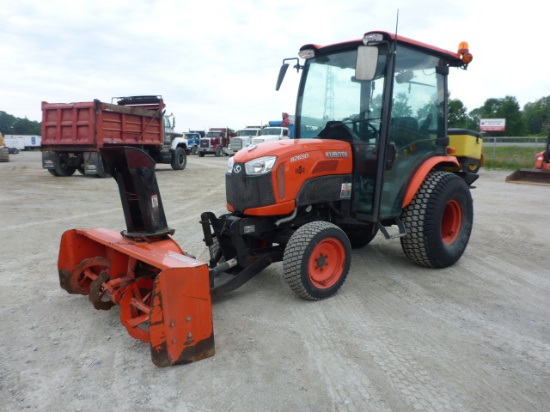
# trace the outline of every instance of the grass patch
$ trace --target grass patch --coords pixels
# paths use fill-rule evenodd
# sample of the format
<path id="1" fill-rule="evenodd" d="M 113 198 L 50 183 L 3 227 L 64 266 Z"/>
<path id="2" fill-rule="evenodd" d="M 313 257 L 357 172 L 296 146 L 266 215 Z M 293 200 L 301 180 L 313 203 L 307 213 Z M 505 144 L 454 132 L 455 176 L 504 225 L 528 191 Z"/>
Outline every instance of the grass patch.
<path id="1" fill-rule="evenodd" d="M 513 146 L 494 146 L 488 145 L 484 147 L 483 152 L 485 159 L 485 168 L 489 169 L 508 170 L 515 170 L 521 168 L 533 168 L 535 161 L 535 154 L 543 150 L 542 146 L 538 148 L 533 147 Z"/>

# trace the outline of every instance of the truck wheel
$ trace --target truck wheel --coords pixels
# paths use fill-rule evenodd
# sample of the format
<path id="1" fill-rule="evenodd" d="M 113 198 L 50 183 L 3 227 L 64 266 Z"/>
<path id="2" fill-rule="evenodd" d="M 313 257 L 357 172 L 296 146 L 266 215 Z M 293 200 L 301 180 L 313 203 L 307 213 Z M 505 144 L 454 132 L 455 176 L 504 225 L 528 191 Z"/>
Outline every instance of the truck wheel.
<path id="1" fill-rule="evenodd" d="M 75 173 L 76 169 L 75 167 L 71 166 L 69 166 L 63 158 L 63 157 L 58 156 L 56 161 L 55 164 L 54 169 L 57 175 L 58 176 L 63 177 L 67 177 L 71 176 Z"/>
<path id="2" fill-rule="evenodd" d="M 199 157 L 204 157 L 205 153 L 206 152 L 198 152 Z"/>
<path id="3" fill-rule="evenodd" d="M 407 235 L 401 238 L 402 249 L 410 260 L 421 266 L 435 268 L 443 268 L 451 266 L 460 259 L 468 244 L 473 224 L 473 202 L 469 187 L 461 177 L 449 172 L 434 172 L 429 174 L 411 203 L 404 209 L 402 217 L 403 222 L 407 229 Z"/>
<path id="4" fill-rule="evenodd" d="M 49 173 L 53 176 L 58 177 L 58 176 L 57 172 L 53 169 L 47 169 Z"/>
<path id="5" fill-rule="evenodd" d="M 191 154 L 193 155 L 197 155 L 198 151 L 198 147 L 197 146 L 193 146 L 192 151 L 191 149 Z"/>
<path id="6" fill-rule="evenodd" d="M 187 160 L 187 155 L 185 149 L 181 147 L 177 147 L 174 152 L 172 158 L 171 167 L 175 170 L 184 170 L 186 166 Z"/>
<path id="7" fill-rule="evenodd" d="M 346 234 L 350 242 L 352 249 L 362 248 L 371 242 L 374 238 L 378 232 L 378 226 L 375 227 L 373 232 L 372 227 L 362 227 L 356 228 L 342 228 Z"/>
<path id="8" fill-rule="evenodd" d="M 321 221 L 314 221 L 301 226 L 291 237 L 285 249 L 283 258 L 284 278 L 289 287 L 299 296 L 308 300 L 319 300 L 327 298 L 335 294 L 343 284 L 349 271 L 351 262 L 351 245 L 345 233 L 338 227 L 332 223 Z"/>
<path id="9" fill-rule="evenodd" d="M 223 149 L 222 147 L 218 147 L 215 152 L 215 156 L 218 157 L 224 156 L 223 155 Z"/>

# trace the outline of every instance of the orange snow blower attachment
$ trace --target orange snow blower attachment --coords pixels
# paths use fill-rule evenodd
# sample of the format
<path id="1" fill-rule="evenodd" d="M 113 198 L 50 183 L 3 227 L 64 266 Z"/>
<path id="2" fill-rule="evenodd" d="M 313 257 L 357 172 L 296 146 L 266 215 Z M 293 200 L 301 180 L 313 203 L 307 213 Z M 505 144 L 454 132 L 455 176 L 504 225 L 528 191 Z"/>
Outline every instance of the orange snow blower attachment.
<path id="1" fill-rule="evenodd" d="M 168 228 L 154 171 L 155 161 L 141 150 L 128 147 L 101 149 L 101 154 L 107 171 L 117 182 L 126 222 L 127 230 L 119 232 L 104 228 L 68 230 L 62 235 L 58 264 L 61 287 L 69 293 L 87 295 L 96 309 L 105 311 L 116 305 L 120 306 L 121 320 L 131 336 L 150 344 L 153 363 L 159 367 L 193 362 L 215 354 L 209 268 L 206 264 L 185 253 L 172 237 L 175 230 Z"/>

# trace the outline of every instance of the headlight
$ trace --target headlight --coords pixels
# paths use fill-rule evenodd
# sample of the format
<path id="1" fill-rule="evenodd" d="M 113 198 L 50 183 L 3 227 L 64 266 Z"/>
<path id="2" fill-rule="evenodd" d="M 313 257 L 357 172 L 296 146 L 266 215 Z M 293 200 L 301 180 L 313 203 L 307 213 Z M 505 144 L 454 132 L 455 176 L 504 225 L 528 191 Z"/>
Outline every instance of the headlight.
<path id="1" fill-rule="evenodd" d="M 247 175 L 260 175 L 265 174 L 271 172 L 275 165 L 277 160 L 277 156 L 268 156 L 262 157 L 245 163 L 245 168 Z"/>
<path id="2" fill-rule="evenodd" d="M 234 164 L 234 156 L 231 156 L 228 160 L 227 169 L 226 173 L 231 175 Z"/>

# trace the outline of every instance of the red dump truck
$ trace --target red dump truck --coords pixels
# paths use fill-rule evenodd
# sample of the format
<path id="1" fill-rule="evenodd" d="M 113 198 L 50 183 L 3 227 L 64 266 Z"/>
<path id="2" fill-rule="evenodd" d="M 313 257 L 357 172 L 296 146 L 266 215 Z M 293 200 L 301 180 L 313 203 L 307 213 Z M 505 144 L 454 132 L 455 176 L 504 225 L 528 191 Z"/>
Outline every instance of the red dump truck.
<path id="1" fill-rule="evenodd" d="M 105 147 L 130 146 L 144 150 L 158 163 L 170 164 L 174 170 L 183 170 L 186 165 L 189 148 L 182 134 L 174 133 L 175 120 L 173 115 L 165 115 L 165 104 L 161 96 L 134 96 L 113 98 L 110 104 L 95 100 L 89 102 L 67 103 L 54 103 L 42 102 L 42 164 L 53 176 L 72 176 L 76 170 L 86 175 L 106 176 L 99 150 Z"/>
<path id="2" fill-rule="evenodd" d="M 226 127 L 222 128 L 210 128 L 206 134 L 206 136 L 201 138 L 198 150 L 199 157 L 204 157 L 205 154 L 213 154 L 218 157 L 230 154 L 229 149 L 231 138 L 237 136 L 234 130 Z"/>

